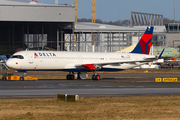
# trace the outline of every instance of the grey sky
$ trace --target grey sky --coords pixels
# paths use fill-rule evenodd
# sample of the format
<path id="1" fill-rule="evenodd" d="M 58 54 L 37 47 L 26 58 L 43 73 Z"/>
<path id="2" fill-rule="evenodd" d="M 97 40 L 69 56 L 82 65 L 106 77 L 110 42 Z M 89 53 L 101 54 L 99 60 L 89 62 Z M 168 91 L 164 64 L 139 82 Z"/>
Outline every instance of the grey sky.
<path id="1" fill-rule="evenodd" d="M 96 0 L 96 19 L 98 19 L 98 18 L 104 21 L 114 21 L 121 20 L 130 19 L 130 12 L 132 11 L 137 12 L 141 12 L 158 14 L 162 14 L 164 18 L 174 19 L 174 6 L 175 5 L 175 18 L 176 20 L 180 20 L 180 9 L 179 4 L 180 6 L 180 0 L 103 0 Z M 78 18 L 91 18 L 91 0 L 77 0 L 78 14 Z M 73 0 L 59 0 L 59 4 L 73 4 Z M 39 0 L 39 2 L 45 3 L 49 3 L 54 4 L 55 2 L 55 0 Z M 174 1 L 175 1 L 175 4 L 174 3 Z"/>

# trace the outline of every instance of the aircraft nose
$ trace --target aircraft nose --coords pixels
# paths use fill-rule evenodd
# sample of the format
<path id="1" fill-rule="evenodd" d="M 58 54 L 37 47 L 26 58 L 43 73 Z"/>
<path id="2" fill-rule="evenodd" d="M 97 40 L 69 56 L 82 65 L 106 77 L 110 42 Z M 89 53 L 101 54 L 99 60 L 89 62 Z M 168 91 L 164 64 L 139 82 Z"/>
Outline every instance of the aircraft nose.
<path id="1" fill-rule="evenodd" d="M 13 65 L 11 61 L 9 60 L 7 60 L 6 63 L 7 66 L 11 68 L 14 67 L 11 65 Z"/>

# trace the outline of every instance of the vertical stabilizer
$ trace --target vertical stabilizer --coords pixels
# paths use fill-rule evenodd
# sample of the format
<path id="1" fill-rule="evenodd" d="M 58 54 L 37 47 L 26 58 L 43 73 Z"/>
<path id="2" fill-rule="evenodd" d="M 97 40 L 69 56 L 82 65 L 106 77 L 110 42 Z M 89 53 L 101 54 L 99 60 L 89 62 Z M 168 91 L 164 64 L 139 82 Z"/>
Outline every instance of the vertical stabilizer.
<path id="1" fill-rule="evenodd" d="M 150 50 L 151 44 L 153 33 L 153 31 L 154 27 L 149 27 L 151 26 L 147 27 L 147 28 L 144 34 L 143 35 L 134 49 L 131 53 L 148 54 L 149 54 Z"/>

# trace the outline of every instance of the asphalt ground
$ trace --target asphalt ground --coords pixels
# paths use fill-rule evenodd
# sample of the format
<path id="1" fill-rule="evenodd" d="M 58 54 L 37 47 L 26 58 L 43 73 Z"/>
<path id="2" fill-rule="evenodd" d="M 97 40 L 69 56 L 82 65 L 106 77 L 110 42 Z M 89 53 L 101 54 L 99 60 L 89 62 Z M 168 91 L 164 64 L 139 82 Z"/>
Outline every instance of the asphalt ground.
<path id="1" fill-rule="evenodd" d="M 168 83 L 160 83 L 154 82 L 156 77 L 157 78 L 178 78 L 179 81 L 180 79 L 180 75 L 178 74 L 163 74 L 157 73 L 159 74 L 143 73 L 99 73 L 102 79 L 98 81 L 94 81 L 91 79 L 81 80 L 77 80 L 55 79 L 40 79 L 37 81 L 8 81 L 0 80 L 0 98 L 28 98 L 51 97 L 56 97 L 58 93 L 59 94 L 77 94 L 80 96 L 115 96 L 123 96 L 146 95 L 180 95 L 180 82 Z M 43 72 L 41 73 L 27 73 L 27 75 L 44 75 L 61 76 L 65 76 L 68 74 L 66 73 L 49 73 Z M 21 73 L 13 73 L 16 74 L 23 74 Z M 93 74 L 89 74 L 89 78 L 91 75 Z"/>

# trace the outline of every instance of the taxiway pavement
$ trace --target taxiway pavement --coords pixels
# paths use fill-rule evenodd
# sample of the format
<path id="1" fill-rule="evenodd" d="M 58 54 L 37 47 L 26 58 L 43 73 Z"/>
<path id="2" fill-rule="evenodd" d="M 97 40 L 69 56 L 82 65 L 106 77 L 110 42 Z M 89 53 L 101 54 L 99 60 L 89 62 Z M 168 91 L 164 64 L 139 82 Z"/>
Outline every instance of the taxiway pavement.
<path id="1" fill-rule="evenodd" d="M 107 74 L 103 74 L 100 76 L 105 78 L 98 81 L 94 81 L 90 79 L 84 80 L 71 80 L 55 79 L 49 80 L 27 81 L 8 81 L 0 80 L 0 98 L 24 98 L 31 97 L 29 98 L 48 97 L 56 97 L 58 93 L 59 94 L 69 94 L 83 96 L 118 96 L 151 95 L 180 95 L 180 82 L 172 83 L 159 83 L 153 82 L 156 78 L 171 77 L 169 78 L 175 77 L 179 79 L 180 79 L 180 75 L 176 74 L 130 74 L 132 73 L 126 74 L 109 73 Z M 112 77 L 120 77 L 122 78 L 115 79 Z M 63 75 L 67 75 L 64 73 L 60 74 Z"/>

